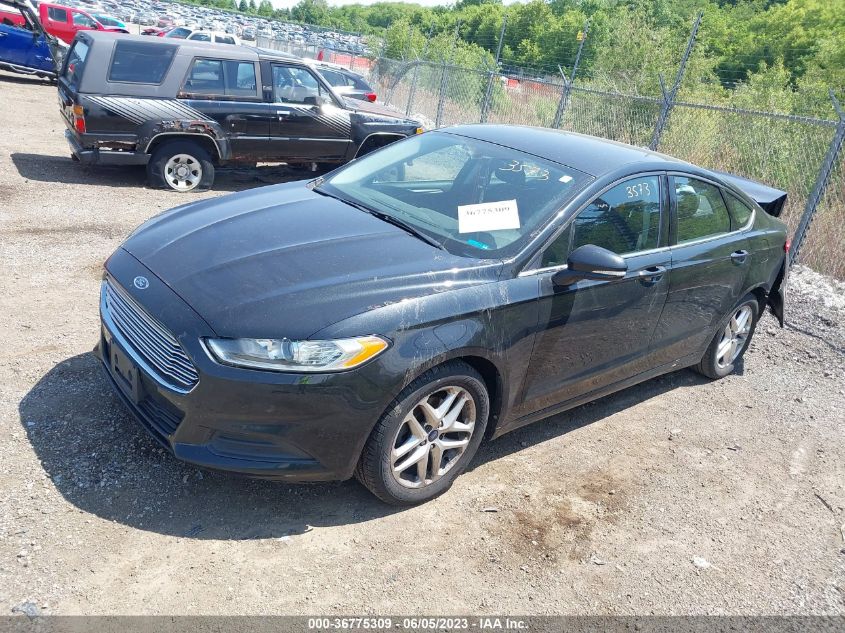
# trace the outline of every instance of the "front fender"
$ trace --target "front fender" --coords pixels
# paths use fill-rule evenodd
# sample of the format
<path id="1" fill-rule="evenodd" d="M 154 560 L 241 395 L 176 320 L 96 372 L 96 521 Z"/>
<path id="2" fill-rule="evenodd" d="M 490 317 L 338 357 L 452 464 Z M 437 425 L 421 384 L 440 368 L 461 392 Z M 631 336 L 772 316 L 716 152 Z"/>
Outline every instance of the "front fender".
<path id="1" fill-rule="evenodd" d="M 385 336 L 394 342 L 383 361 L 394 375 L 391 384 L 396 394 L 430 368 L 456 358 L 480 358 L 496 368 L 501 386 L 499 423 L 506 421 L 512 408 L 519 403 L 522 386 L 532 351 L 539 320 L 538 277 L 524 277 L 478 284 L 450 291 L 431 294 L 382 306 L 339 322 L 312 335 L 312 339 L 337 338 L 373 334 Z"/>

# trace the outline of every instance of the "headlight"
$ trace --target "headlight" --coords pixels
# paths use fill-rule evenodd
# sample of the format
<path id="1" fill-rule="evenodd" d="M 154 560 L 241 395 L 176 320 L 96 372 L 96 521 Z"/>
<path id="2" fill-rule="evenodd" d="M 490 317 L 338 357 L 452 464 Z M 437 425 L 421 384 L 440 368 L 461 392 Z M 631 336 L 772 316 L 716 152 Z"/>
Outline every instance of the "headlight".
<path id="1" fill-rule="evenodd" d="M 388 342 L 377 336 L 365 336 L 356 338 L 334 340 L 294 341 L 287 339 L 206 339 L 207 345 L 214 358 L 221 363 L 235 366 L 278 371 L 311 372 L 341 371 L 354 368 L 375 357 L 388 347 Z"/>

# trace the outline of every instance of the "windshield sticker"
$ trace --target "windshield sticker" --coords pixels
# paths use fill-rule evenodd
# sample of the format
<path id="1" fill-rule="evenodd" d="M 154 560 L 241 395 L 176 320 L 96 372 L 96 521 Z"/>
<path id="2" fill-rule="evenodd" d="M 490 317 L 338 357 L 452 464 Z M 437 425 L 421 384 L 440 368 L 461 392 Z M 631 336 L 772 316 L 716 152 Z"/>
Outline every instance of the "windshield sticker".
<path id="1" fill-rule="evenodd" d="M 520 222 L 516 200 L 506 200 L 504 201 L 458 206 L 458 225 L 459 233 L 467 233 L 513 229 L 520 229 Z"/>
<path id="2" fill-rule="evenodd" d="M 559 182 L 566 183 L 570 183 L 573 179 L 573 177 L 569 175 L 564 175 L 559 178 Z"/>
<path id="3" fill-rule="evenodd" d="M 489 250 L 490 246 L 486 244 L 479 241 L 473 239 L 469 239 L 466 243 L 474 247 L 485 250 Z"/>

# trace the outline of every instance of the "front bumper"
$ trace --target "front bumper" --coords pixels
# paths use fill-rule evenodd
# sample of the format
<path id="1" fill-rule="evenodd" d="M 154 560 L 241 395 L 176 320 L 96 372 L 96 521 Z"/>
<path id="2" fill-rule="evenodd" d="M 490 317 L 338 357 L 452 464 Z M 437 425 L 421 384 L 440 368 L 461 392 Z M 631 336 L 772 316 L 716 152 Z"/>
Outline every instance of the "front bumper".
<path id="1" fill-rule="evenodd" d="M 155 376 L 144 356 L 118 328 L 101 297 L 102 330 L 96 352 L 114 389 L 145 429 L 163 446 L 180 459 L 200 466 L 257 477 L 293 481 L 345 480 L 352 476 L 358 457 L 374 425 L 391 400 L 390 389 L 378 381 L 380 371 L 371 364 L 353 372 L 333 374 L 289 374 L 243 369 L 219 365 L 206 354 L 201 338 L 215 335 L 208 325 L 170 289 L 125 251 L 119 250 L 108 262 L 109 275 L 173 333 L 181 333 L 175 336 L 196 367 L 200 380 L 188 390 L 173 389 Z M 138 274 L 149 278 L 149 287 L 138 291 L 131 282 Z"/>
<path id="2" fill-rule="evenodd" d="M 73 155 L 81 164 L 92 165 L 146 165 L 150 159 L 150 155 L 143 152 L 123 150 L 109 150 L 97 148 L 85 148 L 79 141 L 76 135 L 72 131 L 65 129 L 65 137 Z"/>

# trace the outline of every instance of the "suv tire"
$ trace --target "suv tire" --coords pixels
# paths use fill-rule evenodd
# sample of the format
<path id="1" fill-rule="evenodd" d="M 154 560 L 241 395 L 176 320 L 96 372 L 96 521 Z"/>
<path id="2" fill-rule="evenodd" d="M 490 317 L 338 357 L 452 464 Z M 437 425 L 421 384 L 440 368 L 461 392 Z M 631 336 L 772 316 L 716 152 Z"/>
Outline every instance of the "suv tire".
<path id="1" fill-rule="evenodd" d="M 357 479 L 381 500 L 391 505 L 408 506 L 423 503 L 445 492 L 473 458 L 485 434 L 490 408 L 489 396 L 483 379 L 474 368 L 461 361 L 452 361 L 428 371 L 409 384 L 391 403 L 374 428 L 364 448 L 355 472 Z"/>
<path id="2" fill-rule="evenodd" d="M 154 150 L 150 160 L 147 165 L 147 174 L 150 187 L 168 189 L 182 193 L 193 191 L 201 191 L 209 189 L 213 183 L 215 174 L 215 169 L 208 151 L 196 142 L 188 140 L 173 140 L 163 142 Z"/>

